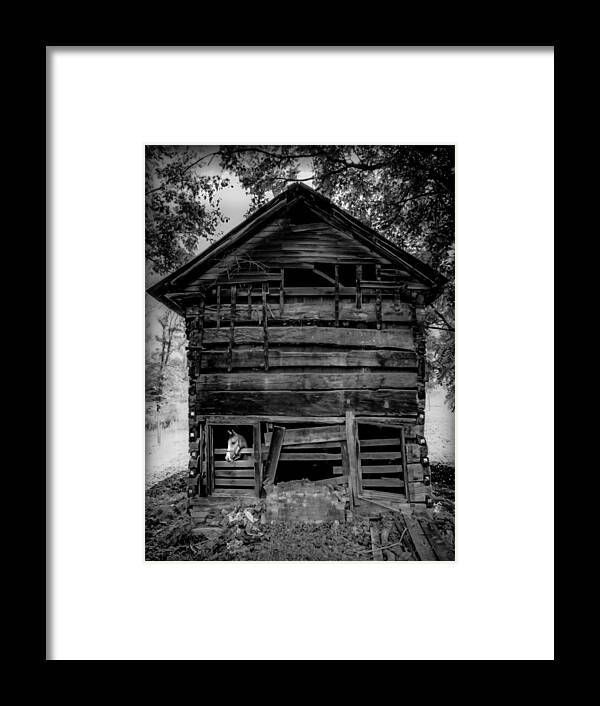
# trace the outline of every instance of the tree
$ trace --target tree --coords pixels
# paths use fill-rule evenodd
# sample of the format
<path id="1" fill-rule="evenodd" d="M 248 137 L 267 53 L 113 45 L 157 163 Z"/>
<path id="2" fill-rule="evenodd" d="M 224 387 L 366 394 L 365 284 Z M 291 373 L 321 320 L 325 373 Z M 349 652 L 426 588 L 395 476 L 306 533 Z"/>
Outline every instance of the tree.
<path id="1" fill-rule="evenodd" d="M 179 225 L 175 213 L 195 212 L 196 206 L 182 206 L 182 202 L 197 199 L 202 186 L 201 165 L 218 159 L 224 174 L 234 174 L 253 199 L 248 215 L 294 181 L 309 181 L 315 189 L 399 246 L 432 266 L 448 278 L 449 283 L 441 297 L 428 309 L 426 324 L 430 333 L 429 348 L 430 378 L 446 386 L 450 404 L 454 405 L 454 149 L 450 146 L 240 146 L 214 148 L 200 153 L 194 148 L 179 148 L 176 156 L 161 153 L 162 167 L 156 171 L 152 194 L 161 194 L 156 212 L 162 218 L 163 210 L 169 214 L 163 236 L 156 237 L 153 223 L 149 231 L 156 259 L 165 265 L 174 259 L 168 233 L 185 233 L 192 228 L 184 217 Z M 203 216 L 208 225 L 201 235 L 213 236 L 220 216 L 214 198 L 220 182 L 208 182 L 205 203 L 214 207 L 213 217 Z M 193 243 L 193 236 L 179 235 L 178 244 L 183 241 L 182 250 Z M 191 179 L 195 187 L 187 185 Z"/>
<path id="2" fill-rule="evenodd" d="M 197 251 L 201 238 L 213 239 L 219 225 L 227 220 L 220 211 L 218 191 L 230 185 L 229 179 L 221 175 L 202 175 L 200 165 L 209 163 L 192 148 L 146 146 L 146 257 L 155 272 L 164 276 L 189 260 Z"/>
<path id="3" fill-rule="evenodd" d="M 155 416 L 149 426 L 156 426 L 157 440 L 160 444 L 161 436 L 161 426 L 165 420 L 170 421 L 175 419 L 177 415 L 176 407 L 179 400 L 181 390 L 185 387 L 186 367 L 185 351 L 183 349 L 185 342 L 185 331 L 182 317 L 170 310 L 165 309 L 164 313 L 157 319 L 160 326 L 160 334 L 153 337 L 159 346 L 147 347 L 146 372 L 146 387 L 147 395 L 153 404 Z"/>

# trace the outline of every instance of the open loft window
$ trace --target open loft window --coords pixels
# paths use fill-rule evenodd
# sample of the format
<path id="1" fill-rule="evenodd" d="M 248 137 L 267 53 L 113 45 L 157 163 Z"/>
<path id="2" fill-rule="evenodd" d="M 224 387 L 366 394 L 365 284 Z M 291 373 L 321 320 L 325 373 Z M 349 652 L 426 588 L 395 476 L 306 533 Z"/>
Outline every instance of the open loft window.
<path id="1" fill-rule="evenodd" d="M 333 287 L 335 282 L 334 275 L 334 269 L 333 265 L 319 263 L 315 268 L 285 268 L 284 273 L 284 287 Z M 328 273 L 331 269 L 331 274 Z"/>

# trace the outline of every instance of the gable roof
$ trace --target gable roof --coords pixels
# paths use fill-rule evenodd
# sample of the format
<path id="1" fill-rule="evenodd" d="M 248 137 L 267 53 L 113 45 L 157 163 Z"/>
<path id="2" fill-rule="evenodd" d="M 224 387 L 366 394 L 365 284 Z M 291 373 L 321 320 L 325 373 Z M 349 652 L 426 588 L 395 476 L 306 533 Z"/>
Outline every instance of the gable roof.
<path id="1" fill-rule="evenodd" d="M 448 280 L 438 272 L 414 256 L 399 248 L 318 192 L 302 183 L 294 183 L 187 263 L 146 290 L 151 295 L 179 313 L 183 313 L 181 307 L 172 299 L 168 297 L 169 292 L 178 290 L 192 279 L 205 272 L 227 254 L 234 251 L 259 230 L 275 219 L 282 216 L 292 207 L 302 202 L 321 220 L 353 236 L 356 240 L 390 261 L 398 267 L 408 270 L 414 278 L 426 285 L 427 289 L 423 291 L 428 302 L 436 298 Z"/>

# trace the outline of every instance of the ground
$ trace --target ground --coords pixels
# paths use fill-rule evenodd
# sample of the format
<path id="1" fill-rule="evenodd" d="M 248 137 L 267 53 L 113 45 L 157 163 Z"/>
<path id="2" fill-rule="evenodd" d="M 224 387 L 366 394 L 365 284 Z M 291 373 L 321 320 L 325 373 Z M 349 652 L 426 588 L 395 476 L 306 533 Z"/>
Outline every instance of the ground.
<path id="1" fill-rule="evenodd" d="M 319 524 L 286 525 L 266 523 L 264 516 L 264 501 L 257 500 L 243 507 L 234 501 L 230 505 L 216 507 L 206 519 L 204 536 L 192 535 L 190 516 L 186 513 L 187 449 L 187 426 L 163 430 L 160 445 L 156 443 L 156 432 L 147 432 L 146 497 L 146 560 L 347 560 L 372 560 L 371 526 L 384 533 L 386 550 L 384 560 L 411 560 L 416 558 L 411 546 L 394 521 L 394 514 L 382 509 L 372 517 L 354 517 L 351 523 L 326 522 Z M 428 512 L 448 546 L 454 549 L 454 417 L 445 404 L 443 390 L 435 389 L 428 393 L 425 430 L 431 464 L 434 507 Z"/>
<path id="2" fill-rule="evenodd" d="M 212 509 L 203 526 L 203 536 L 192 535 L 191 520 L 186 511 L 186 471 L 179 471 L 150 487 L 147 492 L 146 505 L 146 560 L 330 560 L 372 561 L 371 526 L 375 526 L 379 532 L 387 528 L 390 532 L 382 546 L 390 548 L 384 558 L 390 560 L 413 560 L 417 557 L 412 553 L 409 539 L 402 536 L 402 527 L 393 520 L 398 515 L 382 509 L 371 517 L 356 516 L 348 523 L 330 522 L 288 525 L 266 523 L 264 516 L 264 500 L 254 500 L 244 504 L 234 501 L 227 505 L 220 505 Z M 434 508 L 429 513 L 449 547 L 454 547 L 454 469 L 450 466 L 439 464 L 432 466 L 433 492 L 435 500 Z"/>

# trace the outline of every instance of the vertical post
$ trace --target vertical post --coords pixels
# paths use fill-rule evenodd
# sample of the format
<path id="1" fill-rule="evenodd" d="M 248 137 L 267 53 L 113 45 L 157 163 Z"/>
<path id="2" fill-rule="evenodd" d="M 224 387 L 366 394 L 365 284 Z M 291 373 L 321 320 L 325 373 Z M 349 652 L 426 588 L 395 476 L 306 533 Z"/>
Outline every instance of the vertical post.
<path id="1" fill-rule="evenodd" d="M 262 487 L 262 443 L 260 425 L 260 420 L 253 425 L 253 441 L 254 463 L 254 481 L 256 497 L 260 498 Z"/>
<path id="2" fill-rule="evenodd" d="M 269 366 L 269 352 L 268 329 L 267 304 L 267 283 L 262 283 L 262 312 L 263 334 L 264 360 L 264 370 L 268 372 Z"/>
<path id="3" fill-rule="evenodd" d="M 281 268 L 280 271 L 281 278 L 280 282 L 279 299 L 279 317 L 283 319 L 284 309 L 284 268 Z"/>
<path id="4" fill-rule="evenodd" d="M 208 472 L 207 455 L 208 443 L 207 439 L 208 433 L 208 424 L 202 423 L 203 429 L 200 457 L 201 463 L 199 467 L 199 471 L 201 476 L 200 487 L 202 495 L 208 495 Z M 202 482 L 202 478 L 204 479 L 204 483 Z"/>
<path id="5" fill-rule="evenodd" d="M 274 425 L 273 431 L 269 447 L 269 452 L 266 464 L 266 473 L 265 475 L 264 486 L 273 485 L 276 476 L 276 472 L 283 443 L 285 432 L 285 428 L 280 426 Z"/>
<path id="6" fill-rule="evenodd" d="M 247 306 L 248 320 L 251 321 L 252 319 L 252 285 L 248 283 L 247 302 Z"/>
<path id="7" fill-rule="evenodd" d="M 360 265 L 356 265 L 356 308 L 361 310 L 362 306 L 362 293 L 361 289 L 362 273 L 362 265 L 358 264 Z"/>
<path id="8" fill-rule="evenodd" d="M 335 326 L 339 328 L 339 266 L 337 263 L 334 265 L 335 279 L 334 304 L 335 322 Z"/>
<path id="9" fill-rule="evenodd" d="M 201 369 L 204 326 L 205 296 L 201 295 L 199 310 L 199 314 L 195 319 L 195 326 L 197 333 L 197 343 L 198 347 L 194 362 L 194 378 L 196 378 L 200 375 Z"/>
<path id="10" fill-rule="evenodd" d="M 214 464 L 213 441 L 213 425 L 207 423 L 206 428 L 206 462 L 207 484 L 207 494 L 211 496 L 214 489 Z"/>
<path id="11" fill-rule="evenodd" d="M 231 372 L 232 368 L 232 356 L 235 339 L 235 326 L 236 304 L 236 296 L 237 290 L 236 285 L 232 285 L 230 291 L 231 302 L 230 307 L 230 338 L 227 356 L 227 364 L 228 372 Z"/>
<path id="12" fill-rule="evenodd" d="M 377 288 L 376 291 L 376 320 L 377 322 L 376 327 L 378 330 L 381 329 L 382 319 L 382 304 L 381 289 Z M 381 280 L 381 267 L 378 263 L 375 268 L 376 274 L 376 279 L 379 283 Z"/>
<path id="13" fill-rule="evenodd" d="M 342 473 L 344 478 L 348 479 L 350 474 L 349 465 L 348 443 L 345 440 L 340 443 L 341 454 L 342 468 Z"/>
<path id="14" fill-rule="evenodd" d="M 401 457 L 405 490 L 406 501 L 410 503 L 410 490 L 408 474 L 407 465 L 406 452 L 405 431 L 404 427 L 401 427 Z"/>
<path id="15" fill-rule="evenodd" d="M 348 450 L 349 474 L 349 489 L 353 505 L 358 502 L 358 495 L 361 489 L 361 485 L 359 475 L 359 467 L 356 430 L 354 412 L 348 409 L 345 414 L 346 428 L 346 438 Z"/>
<path id="16" fill-rule="evenodd" d="M 221 286 L 217 284 L 216 291 L 216 328 L 219 329 L 220 327 L 220 313 L 221 291 Z"/>

